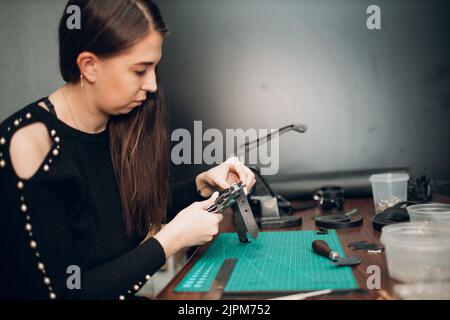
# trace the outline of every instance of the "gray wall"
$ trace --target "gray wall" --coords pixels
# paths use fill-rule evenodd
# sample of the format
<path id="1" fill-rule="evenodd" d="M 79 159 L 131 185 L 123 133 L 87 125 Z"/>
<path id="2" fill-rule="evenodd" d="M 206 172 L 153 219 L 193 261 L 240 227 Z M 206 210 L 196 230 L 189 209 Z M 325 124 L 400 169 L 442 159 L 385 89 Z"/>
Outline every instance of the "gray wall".
<path id="1" fill-rule="evenodd" d="M 63 83 L 58 70 L 58 50 L 57 31 L 59 19 L 64 9 L 65 1 L 57 0 L 0 0 L 0 41 L 1 45 L 0 56 L 0 94 L 2 101 L 0 108 L 0 121 L 15 111 L 29 103 L 47 95 Z"/>
<path id="2" fill-rule="evenodd" d="M 309 127 L 308 133 L 302 136 L 291 133 L 281 138 L 281 175 L 339 170 L 408 166 L 417 174 L 426 173 L 437 179 L 450 179 L 450 125 L 450 62 L 449 19 L 450 5 L 449 1 L 375 0 L 166 0 L 158 2 L 165 18 L 173 31 L 166 43 L 161 69 L 168 93 L 173 127 L 191 128 L 193 120 L 203 120 L 203 128 L 276 128 L 295 122 L 306 122 Z M 2 48 L 0 52 L 2 106 L 0 110 L 0 119 L 29 102 L 47 94 L 61 83 L 57 66 L 57 23 L 65 1 L 49 0 L 1 0 L 0 33 Z M 382 7 L 382 30 L 372 32 L 366 28 L 366 9 L 371 3 Z M 184 176 L 201 168 L 174 168 L 178 175 Z"/>

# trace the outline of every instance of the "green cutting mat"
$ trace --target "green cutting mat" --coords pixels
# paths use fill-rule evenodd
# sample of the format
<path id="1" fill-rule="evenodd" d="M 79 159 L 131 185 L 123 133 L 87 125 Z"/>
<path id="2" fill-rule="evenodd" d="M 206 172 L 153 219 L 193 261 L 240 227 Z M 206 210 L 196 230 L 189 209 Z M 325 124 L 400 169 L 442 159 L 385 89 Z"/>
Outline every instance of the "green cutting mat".
<path id="1" fill-rule="evenodd" d="M 356 289 L 358 286 L 350 267 L 337 267 L 328 259 L 313 252 L 311 245 L 313 240 L 320 239 L 327 241 L 332 249 L 339 252 L 341 256 L 345 255 L 335 230 L 329 230 L 329 234 L 319 235 L 312 231 L 260 232 L 257 239 L 251 239 L 251 243 L 240 243 L 236 233 L 224 233 L 219 235 L 177 286 L 173 291 L 178 292 L 207 292 L 211 285 L 224 260 L 228 258 L 238 258 L 237 262 L 234 270 L 224 291 L 229 292 L 256 291 L 305 291 L 325 289 Z"/>

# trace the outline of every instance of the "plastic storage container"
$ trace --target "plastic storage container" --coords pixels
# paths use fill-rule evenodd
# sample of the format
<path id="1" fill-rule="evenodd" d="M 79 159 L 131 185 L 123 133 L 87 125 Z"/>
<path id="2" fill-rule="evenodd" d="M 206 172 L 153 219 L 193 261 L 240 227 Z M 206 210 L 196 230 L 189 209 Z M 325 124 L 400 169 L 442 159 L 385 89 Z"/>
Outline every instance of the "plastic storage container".
<path id="1" fill-rule="evenodd" d="M 382 230 L 380 241 L 384 244 L 386 255 L 389 274 L 392 278 L 402 282 L 425 282 L 450 281 L 450 225 L 423 223 L 402 223 L 385 226 Z"/>
<path id="2" fill-rule="evenodd" d="M 450 223 L 450 204 L 433 203 L 429 203 L 431 204 L 426 204 L 414 205 L 407 207 L 411 222 L 417 222 L 440 223 Z"/>
<path id="3" fill-rule="evenodd" d="M 406 173 L 387 173 L 383 174 L 378 174 L 372 175 L 369 179 L 371 183 L 375 209 L 376 213 L 379 213 L 385 210 L 386 208 L 394 206 L 396 203 L 408 200 L 407 199 L 407 183 L 409 179 L 409 175 Z"/>

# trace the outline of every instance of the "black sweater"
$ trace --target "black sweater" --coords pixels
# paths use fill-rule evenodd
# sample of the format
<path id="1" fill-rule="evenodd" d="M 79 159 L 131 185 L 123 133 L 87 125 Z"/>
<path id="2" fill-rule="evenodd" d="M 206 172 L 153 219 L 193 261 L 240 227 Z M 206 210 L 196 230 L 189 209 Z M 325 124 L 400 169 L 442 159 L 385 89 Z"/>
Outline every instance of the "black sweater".
<path id="1" fill-rule="evenodd" d="M 0 128 L 0 299 L 130 299 L 165 262 L 165 254 L 159 242 L 154 237 L 139 245 L 142 240 L 135 236 L 129 237 L 125 235 L 119 194 L 108 145 L 108 129 L 98 134 L 88 134 L 68 126 L 52 114 L 38 105 L 39 101 L 49 101 L 45 97 L 25 107 L 3 122 Z M 32 178 L 25 180 L 18 177 L 12 167 L 9 152 L 10 139 L 17 130 L 35 122 L 45 123 L 52 141 L 52 147 L 38 170 Z M 169 207 L 167 221 L 183 208 L 195 201 L 204 200 L 197 194 L 194 178 L 181 183 L 171 184 L 172 202 Z M 81 289 L 69 289 L 67 284 L 77 283 L 72 276 L 78 274 L 72 266 L 79 267 L 81 272 Z"/>

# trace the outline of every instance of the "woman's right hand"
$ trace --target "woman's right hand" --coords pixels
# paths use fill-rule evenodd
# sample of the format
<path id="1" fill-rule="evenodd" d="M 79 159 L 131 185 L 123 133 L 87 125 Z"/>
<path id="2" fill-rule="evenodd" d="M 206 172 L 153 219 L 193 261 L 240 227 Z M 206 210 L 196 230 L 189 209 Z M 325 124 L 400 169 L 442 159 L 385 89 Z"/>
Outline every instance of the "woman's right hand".
<path id="1" fill-rule="evenodd" d="M 214 235 L 218 234 L 219 228 L 219 223 L 223 220 L 223 215 L 218 213 L 211 213 L 206 210 L 218 197 L 218 192 L 216 192 L 208 199 L 201 202 L 196 202 L 192 204 L 178 213 L 173 220 L 169 223 L 153 237 L 158 240 L 164 249 L 166 255 L 166 259 L 182 248 L 203 244 L 212 240 Z"/>

